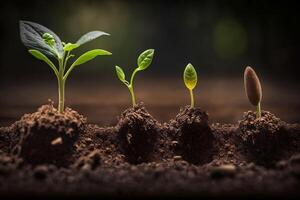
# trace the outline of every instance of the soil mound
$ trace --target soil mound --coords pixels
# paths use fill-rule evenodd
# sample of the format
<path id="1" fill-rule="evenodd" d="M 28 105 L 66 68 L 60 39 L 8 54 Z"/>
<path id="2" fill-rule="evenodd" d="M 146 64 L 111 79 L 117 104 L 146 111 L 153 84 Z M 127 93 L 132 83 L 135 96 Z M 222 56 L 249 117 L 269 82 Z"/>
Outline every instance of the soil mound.
<path id="1" fill-rule="evenodd" d="M 199 108 L 193 108 L 186 106 L 176 117 L 174 121 L 171 121 L 171 125 L 177 130 L 175 134 L 178 141 L 177 150 L 182 155 L 183 159 L 187 160 L 187 161 L 195 164 L 199 164 L 209 162 L 211 159 L 211 151 L 213 147 L 213 143 L 214 137 L 208 123 L 208 114 Z"/>
<path id="2" fill-rule="evenodd" d="M 117 135 L 119 146 L 120 151 L 127 157 L 128 162 L 137 164 L 138 163 L 147 162 L 151 160 L 151 155 L 154 149 L 155 144 L 159 130 L 159 125 L 157 121 L 150 115 L 146 109 L 143 104 L 138 104 L 133 107 L 126 110 L 122 113 L 118 123 L 116 127 L 117 129 Z"/>
<path id="3" fill-rule="evenodd" d="M 262 111 L 262 115 L 261 118 L 256 118 L 255 112 L 249 111 L 244 114 L 243 119 L 239 123 L 239 128 L 238 135 L 244 144 L 253 155 L 260 161 L 267 162 L 273 160 L 280 150 L 287 140 L 284 127 L 285 127 L 285 122 L 282 121 L 273 114 L 267 111 Z"/>
<path id="4" fill-rule="evenodd" d="M 12 143 L 12 153 L 16 155 L 20 155 L 25 161 L 33 165 L 47 163 L 55 164 L 59 166 L 64 166 L 68 165 L 74 148 L 74 144 L 77 140 L 78 136 L 83 130 L 86 119 L 75 111 L 70 108 L 66 108 L 64 113 L 60 113 L 53 107 L 53 103 L 48 105 L 44 105 L 39 108 L 37 112 L 30 114 L 26 114 L 18 121 L 11 126 L 11 132 L 10 136 Z"/>

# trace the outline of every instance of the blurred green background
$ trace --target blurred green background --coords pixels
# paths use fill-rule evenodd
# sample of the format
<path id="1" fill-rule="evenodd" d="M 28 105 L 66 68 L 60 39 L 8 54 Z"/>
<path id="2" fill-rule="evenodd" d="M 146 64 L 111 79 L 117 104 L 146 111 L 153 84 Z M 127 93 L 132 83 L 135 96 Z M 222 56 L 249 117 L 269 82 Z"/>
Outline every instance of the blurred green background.
<path id="1" fill-rule="evenodd" d="M 263 109 L 270 110 L 285 120 L 292 122 L 300 122 L 299 112 L 300 106 L 299 80 L 300 47 L 299 38 L 300 34 L 299 23 L 300 16 L 297 1 L 281 1 L 235 0 L 174 1 L 86 0 L 50 0 L 32 0 L 16 1 L 1 1 L 0 12 L 1 17 L 0 102 L 0 124 L 6 125 L 11 123 L 27 112 L 33 112 L 49 98 L 57 101 L 57 84 L 54 74 L 48 66 L 32 57 L 20 41 L 19 30 L 19 20 L 28 20 L 44 25 L 56 33 L 64 42 L 75 42 L 81 35 L 93 30 L 99 30 L 111 33 L 110 37 L 102 37 L 73 51 L 78 56 L 85 51 L 95 48 L 100 48 L 113 52 L 112 56 L 98 57 L 92 61 L 76 68 L 69 77 L 66 87 L 66 104 L 88 117 L 89 121 L 102 124 L 115 124 L 117 115 L 130 105 L 129 93 L 116 77 L 114 66 L 119 65 L 124 69 L 128 77 L 136 65 L 137 56 L 145 49 L 153 48 L 156 50 L 152 65 L 144 72 L 139 73 L 136 78 L 136 94 L 138 101 L 144 101 L 152 114 L 161 121 L 166 121 L 175 116 L 179 108 L 189 103 L 188 93 L 182 82 L 182 73 L 187 63 L 191 62 L 198 72 L 198 86 L 195 91 L 196 104 L 209 112 L 213 122 L 227 122 L 236 123 L 241 117 L 243 112 L 253 108 L 248 102 L 243 89 L 243 73 L 245 66 L 250 65 L 257 71 L 263 85 Z"/>
<path id="2" fill-rule="evenodd" d="M 96 76 L 101 77 L 114 76 L 113 67 L 117 64 L 130 71 L 136 64 L 136 56 L 145 49 L 152 48 L 156 49 L 154 64 L 147 74 L 151 75 L 171 76 L 181 74 L 183 68 L 189 62 L 193 63 L 205 75 L 216 75 L 235 76 L 241 74 L 245 65 L 250 65 L 267 75 L 280 75 L 284 74 L 289 78 L 296 79 L 299 66 L 299 8 L 294 1 L 224 1 L 220 0 L 192 1 L 117 1 L 111 0 L 101 1 L 85 0 L 77 1 L 73 0 L 55 1 L 40 0 L 36 1 L 27 1 L 5 1 L 1 3 L 1 25 L 2 29 L 1 54 L 1 80 L 11 78 L 6 74 L 12 74 L 20 78 L 30 75 L 35 77 L 49 77 L 50 71 L 38 61 L 32 58 L 26 51 L 19 38 L 18 21 L 22 19 L 36 22 L 48 27 L 60 36 L 63 41 L 75 42 L 83 34 L 92 30 L 101 30 L 110 33 L 111 37 L 103 37 L 82 47 L 77 51 L 78 55 L 87 50 L 94 48 L 103 48 L 112 52 L 114 56 L 98 58 L 84 66 L 79 67 L 80 75 Z"/>

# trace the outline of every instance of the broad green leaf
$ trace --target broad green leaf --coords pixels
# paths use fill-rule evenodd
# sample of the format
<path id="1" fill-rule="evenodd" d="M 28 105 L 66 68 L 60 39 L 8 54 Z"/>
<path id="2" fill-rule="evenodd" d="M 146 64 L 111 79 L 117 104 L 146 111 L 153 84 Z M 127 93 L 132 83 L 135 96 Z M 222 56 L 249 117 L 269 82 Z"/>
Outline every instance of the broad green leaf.
<path id="1" fill-rule="evenodd" d="M 138 63 L 138 68 L 139 70 L 143 70 L 147 68 L 151 64 L 154 54 L 154 49 L 149 49 L 145 51 L 138 57 L 137 65 Z"/>
<path id="2" fill-rule="evenodd" d="M 62 43 L 60 39 L 54 32 L 47 28 L 39 24 L 33 22 L 27 21 L 20 21 L 20 33 L 21 39 L 24 45 L 28 48 L 37 50 L 44 54 L 48 56 L 57 57 L 62 57 L 63 53 L 63 47 Z M 50 37 L 46 38 L 48 42 L 52 43 L 52 45 L 47 44 L 43 37 L 44 33 L 49 34 L 44 36 L 51 36 L 53 40 L 49 41 Z M 54 43 L 53 45 L 53 41 L 54 39 Z"/>
<path id="3" fill-rule="evenodd" d="M 197 73 L 195 69 L 192 64 L 189 63 L 186 67 L 184 71 L 183 78 L 184 78 L 184 82 L 186 87 L 191 90 L 194 89 L 197 83 Z"/>
<path id="4" fill-rule="evenodd" d="M 53 69 L 56 75 L 58 75 L 58 72 L 55 66 L 44 54 L 37 50 L 31 49 L 30 48 L 29 53 L 32 55 L 36 58 L 45 62 Z"/>
<path id="5" fill-rule="evenodd" d="M 64 76 L 64 80 L 66 80 L 70 73 L 74 68 L 74 67 L 82 64 L 87 62 L 91 60 L 97 56 L 104 55 L 111 55 L 111 53 L 107 51 L 100 49 L 93 49 L 95 50 L 91 50 L 85 53 L 78 58 L 71 66 L 65 74 Z"/>
<path id="6" fill-rule="evenodd" d="M 123 70 L 121 70 L 123 69 L 118 66 L 115 67 L 117 75 L 120 81 L 124 82 L 125 80 L 125 74 Z"/>
<path id="7" fill-rule="evenodd" d="M 103 35 L 108 35 L 110 34 L 100 31 L 92 31 L 90 32 L 89 32 L 82 36 L 76 43 L 80 45 L 84 44 L 99 37 Z"/>
<path id="8" fill-rule="evenodd" d="M 72 50 L 77 48 L 81 45 L 77 44 L 67 43 L 64 47 L 64 51 L 72 51 Z"/>
<path id="9" fill-rule="evenodd" d="M 81 65 L 82 64 L 87 62 L 91 60 L 97 56 L 104 55 L 111 55 L 111 53 L 107 51 L 100 49 L 93 49 L 95 50 L 91 50 L 85 53 L 78 58 L 72 65 L 73 66 Z"/>

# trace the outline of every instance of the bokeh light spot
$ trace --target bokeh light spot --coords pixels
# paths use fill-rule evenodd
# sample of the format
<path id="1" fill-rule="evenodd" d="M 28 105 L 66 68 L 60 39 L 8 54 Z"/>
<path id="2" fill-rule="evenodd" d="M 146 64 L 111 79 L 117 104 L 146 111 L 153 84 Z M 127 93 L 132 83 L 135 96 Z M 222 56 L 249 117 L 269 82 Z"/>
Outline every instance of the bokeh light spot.
<path id="1" fill-rule="evenodd" d="M 235 59 L 245 52 L 247 45 L 248 41 L 247 40 L 247 34 L 245 30 L 242 25 L 232 18 L 224 18 L 217 22 L 217 23 L 214 29 L 213 36 L 213 42 L 214 48 L 219 57 L 223 59 Z"/>

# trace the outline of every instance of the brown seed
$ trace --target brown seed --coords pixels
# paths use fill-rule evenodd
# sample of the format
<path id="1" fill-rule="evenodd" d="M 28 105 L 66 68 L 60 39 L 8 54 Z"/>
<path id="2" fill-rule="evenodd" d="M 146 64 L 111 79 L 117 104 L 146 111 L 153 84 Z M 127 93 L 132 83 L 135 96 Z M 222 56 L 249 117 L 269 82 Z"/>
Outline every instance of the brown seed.
<path id="1" fill-rule="evenodd" d="M 262 90 L 260 82 L 258 77 L 253 69 L 249 66 L 247 67 L 246 68 L 244 74 L 244 81 L 245 91 L 248 98 L 252 105 L 257 106 L 261 100 L 262 98 Z"/>

